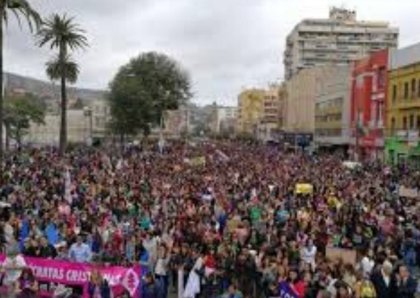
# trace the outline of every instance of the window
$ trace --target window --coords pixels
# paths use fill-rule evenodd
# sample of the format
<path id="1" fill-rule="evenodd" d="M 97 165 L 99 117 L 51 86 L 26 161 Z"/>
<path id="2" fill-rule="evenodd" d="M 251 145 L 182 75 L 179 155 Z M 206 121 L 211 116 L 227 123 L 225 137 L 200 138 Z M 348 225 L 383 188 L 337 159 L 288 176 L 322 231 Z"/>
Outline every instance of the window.
<path id="1" fill-rule="evenodd" d="M 409 129 L 414 129 L 414 115 L 410 115 L 409 120 Z"/>
<path id="2" fill-rule="evenodd" d="M 391 131 L 394 132 L 395 130 L 395 125 L 396 121 L 394 117 L 392 117 L 391 120 Z"/>
<path id="3" fill-rule="evenodd" d="M 403 130 L 407 130 L 407 117 L 404 116 L 403 119 L 403 124 L 402 127 L 403 125 Z"/>
<path id="4" fill-rule="evenodd" d="M 385 87 L 385 83 L 386 79 L 385 77 L 386 73 L 385 68 L 384 66 L 381 66 L 378 71 L 377 77 L 378 83 L 378 88 L 383 88 Z"/>
<path id="5" fill-rule="evenodd" d="M 393 85 L 392 94 L 392 101 L 394 104 L 397 98 L 397 85 Z"/>
<path id="6" fill-rule="evenodd" d="M 414 79 L 412 79 L 411 88 L 412 97 L 414 98 L 415 97 L 416 85 L 416 80 Z"/>
<path id="7" fill-rule="evenodd" d="M 420 99 L 420 78 L 418 81 L 418 86 L 417 95 Z"/>
<path id="8" fill-rule="evenodd" d="M 417 129 L 419 129 L 420 131 L 420 115 L 418 115 L 417 118 Z"/>
<path id="9" fill-rule="evenodd" d="M 408 99 L 409 95 L 409 84 L 407 81 L 404 85 L 404 99 Z"/>

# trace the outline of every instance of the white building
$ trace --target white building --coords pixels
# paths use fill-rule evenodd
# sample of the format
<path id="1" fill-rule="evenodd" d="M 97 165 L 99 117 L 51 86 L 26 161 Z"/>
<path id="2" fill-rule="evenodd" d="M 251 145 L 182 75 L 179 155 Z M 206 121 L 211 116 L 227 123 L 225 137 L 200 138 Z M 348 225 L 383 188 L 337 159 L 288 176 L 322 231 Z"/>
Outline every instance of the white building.
<path id="1" fill-rule="evenodd" d="M 301 69 L 328 64 L 347 64 L 353 61 L 361 58 L 372 52 L 386 48 L 396 48 L 398 45 L 398 40 L 399 32 L 398 28 L 390 27 L 388 22 L 357 21 L 356 16 L 356 12 L 344 9 L 332 7 L 328 19 L 305 19 L 295 26 L 295 27 L 286 39 L 286 49 L 284 53 L 285 79 L 289 79 Z"/>
<path id="2" fill-rule="evenodd" d="M 218 106 L 216 112 L 217 110 L 216 120 L 215 118 L 216 124 L 215 122 L 216 133 L 221 133 L 225 132 L 234 131 L 237 114 L 238 110 L 237 107 L 230 107 Z"/>
<path id="3" fill-rule="evenodd" d="M 105 136 L 107 128 L 107 125 L 111 118 L 110 109 L 110 108 L 106 100 L 96 100 L 92 102 L 90 109 L 92 113 L 92 131 L 93 137 L 100 137 L 100 138 Z"/>
<path id="4" fill-rule="evenodd" d="M 104 137 L 107 129 L 106 125 L 110 117 L 110 111 L 106 101 L 104 100 L 96 100 L 89 103 L 91 104 L 83 109 L 71 109 L 67 110 L 67 138 L 68 142 L 79 143 L 85 143 L 91 138 L 100 137 Z M 43 125 L 32 123 L 29 129 L 29 133 L 25 137 L 25 141 L 34 144 L 49 144 L 58 145 L 59 141 L 59 135 L 61 120 L 60 113 L 52 113 L 46 115 L 44 120 L 45 124 Z"/>

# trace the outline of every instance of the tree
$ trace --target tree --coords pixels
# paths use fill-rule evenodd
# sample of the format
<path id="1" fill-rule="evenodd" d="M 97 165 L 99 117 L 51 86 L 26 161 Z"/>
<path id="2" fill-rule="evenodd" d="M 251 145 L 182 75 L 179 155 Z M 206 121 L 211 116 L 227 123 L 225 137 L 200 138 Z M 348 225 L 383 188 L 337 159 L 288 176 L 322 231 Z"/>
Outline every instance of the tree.
<path id="1" fill-rule="evenodd" d="M 176 61 L 166 55 L 154 52 L 144 53 L 133 59 L 127 64 L 121 67 L 116 75 L 110 84 L 110 93 L 108 97 L 112 118 L 110 127 L 114 133 L 119 134 L 123 140 L 124 135 L 134 135 L 141 132 L 147 135 L 150 131 L 152 125 L 158 124 L 162 125 L 164 111 L 173 109 L 177 109 L 179 105 L 185 102 L 191 97 L 189 76 L 180 66 Z"/>
<path id="2" fill-rule="evenodd" d="M 61 84 L 61 116 L 59 149 L 60 155 L 64 154 L 67 142 L 67 102 L 66 83 L 74 83 L 78 80 L 79 68 L 77 64 L 71 57 L 69 51 L 86 48 L 89 45 L 85 36 L 85 31 L 80 28 L 78 24 L 74 22 L 74 19 L 64 15 L 52 14 L 43 24 L 38 34 L 39 38 L 39 47 L 49 45 L 50 49 L 58 49 L 58 55 L 50 61 L 46 63 L 46 72 L 51 80 L 60 80 Z"/>
<path id="3" fill-rule="evenodd" d="M 9 13 L 12 12 L 16 17 L 20 25 L 21 23 L 20 16 L 23 16 L 28 25 L 31 32 L 37 29 L 41 22 L 41 18 L 37 12 L 33 9 L 27 0 L 0 0 L 0 123 L 3 123 L 3 90 L 4 86 L 3 77 L 3 47 L 4 31 L 3 33 L 4 24 L 7 24 Z M 2 167 L 3 161 L 3 129 L 4 128 L 0 127 L 0 177 L 2 177 L 3 165 Z"/>
<path id="4" fill-rule="evenodd" d="M 26 134 L 31 122 L 39 124 L 44 124 L 45 112 L 46 107 L 45 103 L 40 100 L 32 94 L 26 94 L 22 96 L 6 99 L 5 104 L 3 123 L 6 128 L 7 144 L 9 143 L 8 139 L 11 138 L 15 140 L 20 147 L 23 136 Z"/>

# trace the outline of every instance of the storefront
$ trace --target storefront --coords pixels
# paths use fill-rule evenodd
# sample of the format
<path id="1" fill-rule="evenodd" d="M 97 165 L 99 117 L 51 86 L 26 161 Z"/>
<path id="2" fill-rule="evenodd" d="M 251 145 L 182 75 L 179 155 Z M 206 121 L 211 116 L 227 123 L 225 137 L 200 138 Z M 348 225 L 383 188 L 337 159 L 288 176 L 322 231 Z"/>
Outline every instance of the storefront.
<path id="1" fill-rule="evenodd" d="M 398 165 L 405 164 L 411 167 L 420 168 L 420 143 L 417 139 L 416 141 L 412 140 L 409 141 L 407 138 L 400 137 L 391 137 L 386 140 L 385 145 L 386 160 L 388 164 L 393 165 Z"/>

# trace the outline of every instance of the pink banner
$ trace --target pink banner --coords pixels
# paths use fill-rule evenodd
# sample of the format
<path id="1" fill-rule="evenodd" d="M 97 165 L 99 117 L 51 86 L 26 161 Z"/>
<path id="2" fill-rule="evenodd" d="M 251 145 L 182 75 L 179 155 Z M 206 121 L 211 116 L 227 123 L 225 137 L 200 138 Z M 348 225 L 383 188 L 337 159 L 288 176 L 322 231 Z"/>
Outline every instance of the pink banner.
<path id="1" fill-rule="evenodd" d="M 112 290 L 115 297 L 121 294 L 126 290 L 129 292 L 131 297 L 140 297 L 139 291 L 141 280 L 141 270 L 140 266 L 136 266 L 129 268 L 119 266 L 99 267 L 91 264 L 87 264 L 70 262 L 39 258 L 24 257 L 27 266 L 31 268 L 38 282 L 44 282 L 60 284 L 68 286 L 78 286 L 83 287 L 84 291 L 83 297 L 88 297 L 88 288 L 89 278 L 92 270 L 97 269 L 108 282 Z M 5 255 L 0 255 L 0 262 L 3 263 L 5 259 Z"/>

